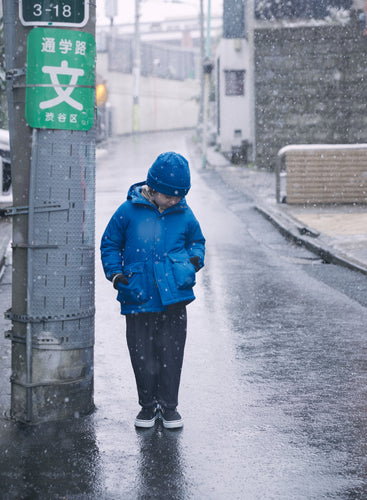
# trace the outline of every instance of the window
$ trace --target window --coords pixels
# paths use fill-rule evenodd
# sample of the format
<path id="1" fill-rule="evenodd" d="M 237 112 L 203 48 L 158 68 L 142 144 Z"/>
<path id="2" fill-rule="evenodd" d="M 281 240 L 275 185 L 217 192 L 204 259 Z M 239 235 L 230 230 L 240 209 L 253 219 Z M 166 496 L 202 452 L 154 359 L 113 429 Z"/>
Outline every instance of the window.
<path id="1" fill-rule="evenodd" d="M 244 91 L 245 71 L 243 70 L 226 70 L 225 73 L 225 95 L 230 96 L 244 96 Z"/>

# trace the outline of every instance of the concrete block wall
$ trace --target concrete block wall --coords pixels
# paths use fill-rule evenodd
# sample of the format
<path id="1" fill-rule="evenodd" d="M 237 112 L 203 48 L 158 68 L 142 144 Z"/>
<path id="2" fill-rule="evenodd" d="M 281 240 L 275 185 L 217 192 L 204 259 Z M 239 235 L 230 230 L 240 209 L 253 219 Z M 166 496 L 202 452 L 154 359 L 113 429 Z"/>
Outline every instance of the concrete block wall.
<path id="1" fill-rule="evenodd" d="M 274 170 L 277 153 L 281 148 L 289 144 L 333 144 L 342 143 L 347 144 L 367 142 L 367 37 L 363 35 L 363 27 L 355 15 L 347 26 L 335 25 L 305 27 L 259 28 L 255 30 L 256 153 L 256 165 Z"/>
<path id="2" fill-rule="evenodd" d="M 322 145 L 286 146 L 280 150 L 279 155 L 286 170 L 286 196 L 287 204 L 312 204 L 367 204 L 367 144 L 345 145 L 339 145 Z M 280 177 L 277 169 L 277 183 L 279 187 Z M 278 195 L 276 200 L 280 201 Z"/>
<path id="3" fill-rule="evenodd" d="M 199 109 L 200 84 L 198 80 L 189 79 L 182 81 L 164 79 L 152 76 L 140 78 L 139 132 L 154 131 L 160 131 L 176 129 L 193 128 L 197 125 Z M 97 73 L 101 75 L 106 82 L 108 94 L 108 102 L 112 110 L 112 134 L 119 135 L 132 133 L 133 119 L 132 97 L 133 85 L 132 75 L 109 70 L 107 53 L 98 53 L 97 60 Z"/>

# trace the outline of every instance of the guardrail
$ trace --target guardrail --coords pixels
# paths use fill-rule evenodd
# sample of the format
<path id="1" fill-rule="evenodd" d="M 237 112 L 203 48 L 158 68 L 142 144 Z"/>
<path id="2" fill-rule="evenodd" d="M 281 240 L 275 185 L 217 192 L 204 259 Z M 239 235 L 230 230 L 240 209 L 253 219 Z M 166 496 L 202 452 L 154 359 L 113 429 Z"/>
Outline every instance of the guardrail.
<path id="1" fill-rule="evenodd" d="M 290 204 L 367 204 L 367 144 L 348 144 L 328 145 L 312 144 L 310 145 L 290 145 L 282 148 L 278 153 L 278 158 L 276 170 L 276 198 L 278 203 L 283 202 Z M 283 177 L 285 181 L 285 194 L 283 184 Z"/>

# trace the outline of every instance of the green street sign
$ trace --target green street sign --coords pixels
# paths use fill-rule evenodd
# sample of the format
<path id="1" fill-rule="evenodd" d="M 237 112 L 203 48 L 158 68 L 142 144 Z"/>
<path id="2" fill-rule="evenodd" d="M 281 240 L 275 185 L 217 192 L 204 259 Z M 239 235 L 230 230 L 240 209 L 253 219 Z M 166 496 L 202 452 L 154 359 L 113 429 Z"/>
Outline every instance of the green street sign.
<path id="1" fill-rule="evenodd" d="M 89 2 L 85 0 L 19 0 L 19 15 L 21 23 L 26 26 L 65 26 L 82 27 L 87 23 L 89 16 Z"/>
<path id="2" fill-rule="evenodd" d="M 91 34 L 79 31 L 47 28 L 34 28 L 28 36 L 27 45 L 26 97 L 25 114 L 27 122 L 31 127 L 41 128 L 77 130 L 88 130 L 92 127 L 94 118 L 94 83 L 96 46 L 94 38 Z"/>

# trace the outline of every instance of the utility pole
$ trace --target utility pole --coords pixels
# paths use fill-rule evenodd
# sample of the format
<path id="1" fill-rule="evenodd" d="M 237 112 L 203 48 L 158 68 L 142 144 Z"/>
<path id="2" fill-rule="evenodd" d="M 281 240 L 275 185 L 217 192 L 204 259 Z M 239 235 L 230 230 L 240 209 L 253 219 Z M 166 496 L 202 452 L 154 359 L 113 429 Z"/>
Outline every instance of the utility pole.
<path id="1" fill-rule="evenodd" d="M 205 57 L 203 62 L 204 84 L 204 92 L 203 119 L 202 154 L 202 168 L 205 169 L 207 161 L 207 145 L 208 123 L 209 100 L 210 88 L 210 81 L 211 73 L 213 69 L 213 64 L 210 58 L 211 52 L 210 43 L 211 31 L 210 27 L 211 15 L 211 0 L 208 0 L 207 23 L 206 41 L 205 50 Z"/>
<path id="2" fill-rule="evenodd" d="M 110 19 L 110 27 L 112 28 L 114 23 L 114 19 L 118 14 L 118 9 L 117 0 L 105 0 L 105 16 Z"/>
<path id="3" fill-rule="evenodd" d="M 133 76 L 133 133 L 136 134 L 139 130 L 139 105 L 140 83 L 140 73 L 141 57 L 140 50 L 141 52 L 140 41 L 140 0 L 135 0 L 135 23 L 134 46 Z"/>
<path id="4" fill-rule="evenodd" d="M 247 35 L 249 50 L 249 63 L 248 70 L 249 92 L 249 100 L 251 108 L 250 116 L 251 138 L 252 147 L 251 150 L 251 162 L 255 164 L 256 156 L 256 113 L 255 106 L 256 100 L 255 77 L 255 39 L 254 35 L 255 29 L 255 4 L 254 0 L 247 0 L 245 7 L 245 25 L 247 25 Z"/>
<path id="5" fill-rule="evenodd" d="M 94 281 L 95 129 L 93 125 L 95 110 L 94 76 L 95 72 L 95 3 L 84 0 L 75 3 L 58 0 L 45 0 L 41 3 L 30 0 L 3 0 L 7 85 L 13 192 L 13 206 L 8 208 L 8 215 L 13 217 L 13 256 L 12 305 L 6 316 L 13 324 L 7 335 L 12 345 L 11 404 L 10 417 L 16 421 L 30 424 L 84 415 L 93 411 Z"/>
<path id="6" fill-rule="evenodd" d="M 203 0 L 200 0 L 200 11 L 199 15 L 200 33 L 200 93 L 199 111 L 198 124 L 198 128 L 202 134 L 203 120 L 204 95 L 204 71 L 203 67 L 205 55 L 205 47 L 204 24 L 204 11 Z"/>

